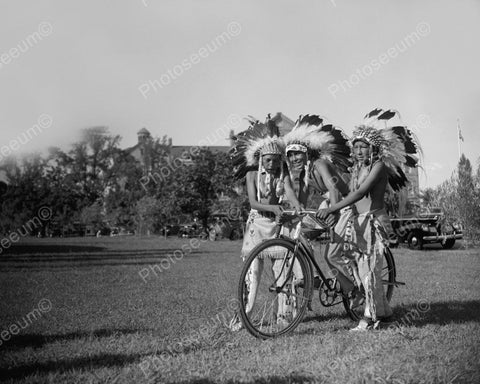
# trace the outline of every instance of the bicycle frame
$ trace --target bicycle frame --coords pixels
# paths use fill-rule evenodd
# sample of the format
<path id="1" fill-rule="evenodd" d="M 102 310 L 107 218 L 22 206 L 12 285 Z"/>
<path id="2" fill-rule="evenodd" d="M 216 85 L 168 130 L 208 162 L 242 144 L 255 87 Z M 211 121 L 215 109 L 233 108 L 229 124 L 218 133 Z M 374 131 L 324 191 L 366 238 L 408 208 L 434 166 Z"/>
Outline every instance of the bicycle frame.
<path id="1" fill-rule="evenodd" d="M 283 225 L 279 225 L 279 229 L 277 232 L 276 237 L 292 242 L 294 245 L 294 253 L 287 271 L 287 277 L 293 272 L 293 266 L 299 251 L 302 252 L 309 262 L 310 266 L 315 268 L 315 270 L 324 284 L 330 291 L 334 291 L 328 283 L 328 279 L 324 274 L 314 257 L 314 250 L 307 246 L 307 239 L 302 235 L 301 231 L 302 219 L 297 224 L 293 237 L 284 236 L 280 234 Z M 278 293 L 285 293 L 284 289 L 288 279 L 280 286 L 275 285 L 278 279 L 278 277 L 274 283 L 275 287 L 271 286 L 271 291 L 275 291 Z M 317 211 L 307 210 L 301 213 L 302 217 L 308 214 L 315 214 Z M 293 211 L 284 211 L 288 214 L 300 216 L 299 212 Z M 283 269 L 288 258 L 284 258 L 281 269 Z M 313 277 L 315 271 L 311 270 L 309 274 Z M 321 223 L 315 220 L 324 227 L 326 233 L 327 228 Z M 312 286 L 312 292 L 308 293 L 311 295 L 314 291 Z"/>
<path id="2" fill-rule="evenodd" d="M 301 233 L 302 223 L 307 227 L 308 221 L 301 217 L 317 211 L 311 211 L 301 212 L 287 211 L 291 216 L 300 218 L 298 223 L 286 224 L 289 220 L 279 223 L 275 237 L 270 239 L 265 239 L 252 250 L 244 265 L 238 287 L 238 296 L 243 324 L 252 335 L 265 339 L 285 334 L 291 331 L 300 324 L 307 309 L 312 310 L 312 302 L 314 290 L 318 288 L 320 302 L 323 306 L 328 307 L 343 303 L 346 311 L 352 320 L 357 321 L 364 315 L 364 308 L 361 304 L 352 306 L 352 297 L 347 294 L 343 294 L 337 278 L 324 273 L 315 258 L 315 249 L 309 241 L 310 237 Z M 389 302 L 395 286 L 404 284 L 396 280 L 396 270 L 393 256 L 387 246 L 383 255 L 387 267 L 382 269 L 382 282 L 386 287 L 385 296 Z M 257 272 L 256 282 L 251 291 L 247 279 L 256 259 L 269 258 L 275 260 L 272 264 L 272 269 L 266 272 L 264 283 L 260 289 L 261 272 Z M 312 228 L 325 232 L 328 230 L 328 226 L 315 218 L 314 222 L 319 223 Z M 321 286 L 316 286 L 316 273 L 317 271 Z M 288 233 L 280 234 L 282 227 L 288 229 Z M 257 301 L 257 309 L 254 310 Z"/>

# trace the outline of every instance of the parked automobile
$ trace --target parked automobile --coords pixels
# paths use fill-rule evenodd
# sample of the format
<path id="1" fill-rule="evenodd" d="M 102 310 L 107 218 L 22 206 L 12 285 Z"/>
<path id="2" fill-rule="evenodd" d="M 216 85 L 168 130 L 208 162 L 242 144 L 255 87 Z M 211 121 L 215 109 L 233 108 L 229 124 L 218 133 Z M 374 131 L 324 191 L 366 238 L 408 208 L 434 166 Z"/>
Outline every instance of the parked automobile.
<path id="1" fill-rule="evenodd" d="M 161 234 L 166 237 L 171 236 L 175 236 L 179 233 L 181 228 L 180 225 L 176 224 L 165 224 L 161 230 Z"/>
<path id="2" fill-rule="evenodd" d="M 207 238 L 208 234 L 206 229 L 203 226 L 203 225 L 197 222 L 193 222 L 191 223 L 185 223 L 180 225 L 180 228 L 178 232 L 178 237 L 194 238 L 195 237 L 203 238 Z"/>
<path id="3" fill-rule="evenodd" d="M 236 218 L 229 217 L 228 213 L 224 212 L 216 212 L 210 216 L 209 231 L 209 236 L 210 240 L 214 241 L 219 239 L 223 239 L 238 240 L 243 238 L 244 224 L 240 219 Z"/>
<path id="4" fill-rule="evenodd" d="M 418 250 L 422 249 L 424 244 L 440 243 L 444 249 L 448 249 L 452 248 L 457 240 L 463 238 L 461 227 L 447 221 L 441 208 L 429 208 L 421 211 L 416 215 L 400 218 L 395 218 L 391 219 L 391 223 L 394 230 L 398 237 L 400 242 L 407 242 L 409 248 Z"/>

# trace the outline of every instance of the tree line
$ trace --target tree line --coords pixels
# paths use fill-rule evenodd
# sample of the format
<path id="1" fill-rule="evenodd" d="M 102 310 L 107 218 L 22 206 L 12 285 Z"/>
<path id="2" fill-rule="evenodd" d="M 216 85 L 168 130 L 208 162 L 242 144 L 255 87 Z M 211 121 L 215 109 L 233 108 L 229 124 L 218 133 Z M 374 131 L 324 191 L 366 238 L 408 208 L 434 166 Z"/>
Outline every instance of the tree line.
<path id="1" fill-rule="evenodd" d="M 141 162 L 137 160 L 127 151 L 120 148 L 120 136 L 111 134 L 106 126 L 83 129 L 81 138 L 66 151 L 56 147 L 49 148 L 47 154 L 34 153 L 21 158 L 11 157 L 4 160 L 1 168 L 6 174 L 7 184 L 3 186 L 0 210 L 0 233 L 6 234 L 16 230 L 36 216 L 41 207 L 50 209 L 51 217 L 38 228 L 33 228 L 32 232 L 41 236 L 60 230 L 61 234 L 81 232 L 88 228 L 95 232 L 105 227 L 118 227 L 140 234 L 158 233 L 165 224 L 190 221 L 194 218 L 206 226 L 212 213 L 217 210 L 228 210 L 232 206 L 246 208 L 246 199 L 240 185 L 233 180 L 233 170 L 227 154 L 199 147 L 173 158 L 171 142 L 166 137 L 147 140 L 142 146 Z"/>
<path id="2" fill-rule="evenodd" d="M 32 221 L 42 207 L 48 209 L 51 214 L 48 220 L 37 220 L 42 224 L 29 229 L 33 234 L 46 235 L 55 231 L 62 233 L 77 233 L 88 228 L 95 232 L 105 227 L 118 227 L 140 234 L 159 233 L 165 225 L 187 222 L 195 218 L 206 228 L 213 211 L 237 212 L 235 219 L 245 220 L 248 209 L 248 201 L 242 185 L 233 178 L 233 167 L 227 153 L 214 152 L 204 147 L 193 147 L 174 158 L 170 141 L 167 137 L 151 139 L 142 144 L 141 162 L 137 160 L 127 151 L 120 148 L 120 136 L 111 134 L 106 126 L 83 129 L 81 138 L 66 151 L 56 147 L 49 148 L 47 154 L 43 155 L 37 153 L 18 158 L 12 156 L 4 160 L 0 167 L 6 174 L 8 183 L 0 187 L 0 233 L 7 234 Z M 434 188 L 427 188 L 421 192 L 422 206 L 427 207 L 441 207 L 449 221 L 461 222 L 466 239 L 480 239 L 480 163 L 475 173 L 469 160 L 463 154 L 456 170 L 450 178 Z M 392 215 L 401 203 L 398 196 L 386 194 L 386 205 Z"/>
<path id="3" fill-rule="evenodd" d="M 429 207 L 440 207 L 444 212 L 447 220 L 460 223 L 463 229 L 464 239 L 468 242 L 480 242 L 480 157 L 475 172 L 470 161 L 463 153 L 456 168 L 450 178 L 433 188 L 427 188 L 422 191 L 421 198 L 424 206 Z"/>

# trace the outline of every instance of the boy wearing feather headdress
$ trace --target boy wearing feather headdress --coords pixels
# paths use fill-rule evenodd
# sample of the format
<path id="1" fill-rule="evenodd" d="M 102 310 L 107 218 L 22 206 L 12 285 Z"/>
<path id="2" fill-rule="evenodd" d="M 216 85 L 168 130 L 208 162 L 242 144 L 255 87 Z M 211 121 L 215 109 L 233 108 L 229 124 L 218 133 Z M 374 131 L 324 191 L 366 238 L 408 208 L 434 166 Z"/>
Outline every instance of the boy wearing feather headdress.
<path id="1" fill-rule="evenodd" d="M 331 201 L 336 202 L 338 197 L 338 192 L 346 196 L 349 191 L 340 173 L 344 173 L 350 165 L 348 141 L 341 130 L 329 124 L 324 124 L 324 119 L 316 115 L 306 115 L 300 117 L 291 131 L 282 138 L 286 148 L 287 164 L 291 180 L 300 202 L 305 208 L 312 188 L 321 195 L 328 193 Z M 326 206 L 326 199 L 323 195 L 322 206 Z"/>
<path id="2" fill-rule="evenodd" d="M 278 129 L 272 121 L 268 120 L 266 124 L 262 124 L 257 121 L 251 121 L 252 127 L 234 137 L 235 144 L 231 152 L 234 164 L 237 168 L 236 175 L 238 179 L 244 174 L 246 178 L 247 190 L 251 210 L 247 221 L 241 254 L 243 261 L 247 258 L 252 249 L 262 241 L 274 237 L 278 223 L 281 219 L 283 209 L 281 205 L 281 199 L 284 193 L 296 209 L 300 210 L 301 206 L 296 197 L 291 185 L 289 175 L 284 173 L 283 160 L 283 148 L 278 136 Z M 264 259 L 255 259 L 251 266 L 247 277 L 249 288 L 249 292 L 246 310 L 247 314 L 253 307 L 264 262 Z M 273 254 L 263 255 L 272 259 L 272 267 L 276 277 L 280 275 L 282 268 L 282 261 L 283 253 Z M 278 312 L 278 322 L 283 321 L 282 316 L 286 315 L 287 310 L 284 295 L 279 295 Z M 230 328 L 235 331 L 241 329 L 242 324 L 236 314 L 230 323 Z"/>
<path id="3" fill-rule="evenodd" d="M 348 141 L 341 130 L 329 124 L 324 124 L 324 119 L 317 115 L 306 115 L 299 117 L 292 130 L 283 136 L 288 168 L 293 187 L 302 206 L 306 209 L 308 199 L 312 188 L 320 195 L 322 200 L 319 208 L 327 207 L 330 202 L 335 203 L 340 198 L 339 194 L 346 196 L 349 192 L 348 187 L 343 179 L 343 174 L 350 165 Z M 308 238 L 310 233 L 315 234 L 316 223 L 311 223 L 310 228 L 304 218 L 304 235 Z M 333 226 L 336 218 L 331 214 L 326 221 L 328 225 Z M 314 275 L 314 287 L 318 288 L 320 284 L 319 275 Z M 305 243 L 306 248 L 311 248 L 311 244 Z M 324 196 L 328 192 L 328 199 Z M 289 227 L 293 231 L 294 225 Z"/>
<path id="4" fill-rule="evenodd" d="M 334 269 L 344 294 L 350 297 L 351 307 L 359 305 L 365 299 L 365 308 L 364 317 L 353 330 L 364 330 L 376 328 L 381 320 L 392 316 L 392 311 L 384 293 L 381 273 L 384 250 L 392 233 L 390 222 L 384 206 L 384 197 L 388 182 L 395 191 L 405 186 L 408 181 L 401 166 L 415 167 L 418 161 L 415 156 L 419 151 L 419 147 L 414 141 L 413 134 L 404 126 L 385 127 L 387 122 L 399 112 L 376 109 L 365 116 L 365 124 L 356 128 L 351 139 L 353 164 L 349 195 L 339 202 L 319 211 L 317 216 L 322 219 L 342 210 L 340 219 L 335 228 L 336 244 L 330 244 L 327 258 Z M 351 269 L 357 281 L 357 288 L 349 277 L 347 265 L 353 265 Z"/>

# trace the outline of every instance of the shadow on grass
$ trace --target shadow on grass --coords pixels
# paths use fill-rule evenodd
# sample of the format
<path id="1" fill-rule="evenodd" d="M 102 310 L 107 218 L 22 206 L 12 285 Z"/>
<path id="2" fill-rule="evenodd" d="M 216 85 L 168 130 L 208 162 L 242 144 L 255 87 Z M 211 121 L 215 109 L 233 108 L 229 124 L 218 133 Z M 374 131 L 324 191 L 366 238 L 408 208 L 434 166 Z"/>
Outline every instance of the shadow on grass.
<path id="1" fill-rule="evenodd" d="M 141 354 L 99 354 L 93 356 L 53 361 L 49 361 L 45 363 L 39 363 L 19 366 L 10 369 L 0 368 L 0 375 L 4 380 L 11 379 L 22 379 L 34 374 L 48 374 L 53 372 L 58 373 L 70 372 L 73 370 L 92 370 L 102 368 L 120 367 L 137 362 L 143 357 Z"/>
<path id="2" fill-rule="evenodd" d="M 230 380 L 224 382 L 227 384 L 280 384 L 303 383 L 313 383 L 315 378 L 301 375 L 290 375 L 288 376 L 271 376 L 269 377 L 256 379 L 252 381 L 246 381 Z M 189 380 L 183 381 L 167 382 L 167 384 L 174 384 L 172 383 L 181 384 L 210 384 L 216 382 L 215 380 L 204 378 L 206 379 L 199 379 Z"/>
<path id="3" fill-rule="evenodd" d="M 108 249 L 104 247 L 94 246 L 62 245 L 14 245 L 4 251 L 2 257 L 8 259 L 8 256 L 12 260 L 19 256 L 26 259 L 37 260 L 42 259 L 52 260 L 65 258 L 70 259 L 77 257 L 97 257 L 101 256 L 108 257 L 116 256 L 120 257 L 142 255 L 153 255 L 157 254 L 164 255 L 182 250 L 180 247 L 174 248 L 138 249 L 129 249 L 125 250 L 117 249 Z M 201 253 L 201 251 L 194 249 L 192 253 Z"/>
<path id="4" fill-rule="evenodd" d="M 100 252 L 105 250 L 107 248 L 98 246 L 74 245 L 60 245 L 50 244 L 46 245 L 34 244 L 29 245 L 21 244 L 12 244 L 12 246 L 5 250 L 4 253 L 5 255 L 12 254 L 10 255 L 29 254 L 39 254 L 47 253 L 45 254 L 80 252 Z"/>
<path id="5" fill-rule="evenodd" d="M 124 354 L 101 353 L 93 356 L 54 360 L 42 363 L 27 364 L 10 368 L 0 368 L 0 376 L 4 379 L 23 379 L 31 375 L 47 375 L 52 373 L 59 374 L 76 370 L 85 371 L 92 371 L 96 369 L 120 367 L 141 362 L 147 357 L 153 355 L 150 353 Z M 127 334 L 140 332 L 139 330 L 125 329 L 100 329 L 92 332 L 77 332 L 60 335 L 39 335 L 35 334 L 16 337 L 16 342 L 14 345 L 16 348 L 41 347 L 45 344 L 59 340 L 68 340 L 85 337 L 102 337 L 113 336 L 117 334 Z M 184 346 L 178 355 L 184 355 L 196 351 L 204 349 L 201 345 L 192 344 Z M 217 342 L 213 345 L 208 344 L 209 348 L 218 348 L 226 343 L 224 339 L 221 343 Z M 156 352 L 157 356 L 163 353 L 171 353 L 172 348 L 161 350 Z M 272 383 L 279 381 L 260 381 L 261 382 Z M 204 382 L 212 382 L 204 379 L 208 381 L 198 381 L 199 383 Z M 5 346 L 8 351 L 8 343 Z"/>
<path id="6" fill-rule="evenodd" d="M 89 251 L 85 251 L 85 247 L 78 247 L 78 250 L 65 253 L 67 246 L 61 246 L 58 251 L 49 254 L 40 252 L 36 254 L 5 254 L 0 260 L 0 264 L 2 268 L 15 269 L 55 269 L 69 267 L 82 267 L 122 265 L 149 265 L 157 263 L 162 260 L 174 257 L 178 258 L 178 248 L 172 249 L 144 250 L 117 250 L 100 251 L 94 247 Z M 211 254 L 211 252 L 200 250 L 195 250 L 192 252 L 187 252 L 183 253 L 182 259 L 184 259 L 206 254 Z M 55 247 L 47 247 L 51 249 Z"/>
<path id="7" fill-rule="evenodd" d="M 82 338 L 97 337 L 97 338 L 132 334 L 141 332 L 146 330 L 138 329 L 99 329 L 89 332 L 73 332 L 62 334 L 45 335 L 39 334 L 31 334 L 17 335 L 10 340 L 4 343 L 2 349 L 11 350 L 26 348 L 39 348 L 46 344 L 58 341 L 67 341 Z"/>
<path id="8" fill-rule="evenodd" d="M 460 301 L 438 302 L 428 303 L 430 302 L 423 302 L 394 308 L 394 316 L 393 323 L 399 325 L 420 327 L 431 324 L 445 325 L 451 323 L 463 323 L 471 321 L 480 322 L 480 301 L 476 300 L 470 300 L 468 301 Z"/>
<path id="9" fill-rule="evenodd" d="M 454 246 L 451 248 L 447 249 L 443 248 L 441 244 L 440 243 L 436 243 L 424 244 L 422 250 L 418 250 L 415 252 L 419 252 L 426 251 L 424 252 L 441 251 L 447 251 L 445 252 L 454 251 L 459 251 L 464 250 L 464 249 L 461 244 L 460 245 L 457 241 Z"/>
<path id="10" fill-rule="evenodd" d="M 444 325 L 452 323 L 463 323 L 472 321 L 480 323 L 480 301 L 472 300 L 467 301 L 455 301 L 430 303 L 423 301 L 415 304 L 411 304 L 404 306 L 397 306 L 393 308 L 394 312 L 393 318 L 390 324 L 393 326 L 422 327 L 429 324 L 433 324 Z M 329 321 L 339 321 L 350 317 L 344 312 L 343 314 L 313 315 L 304 319 L 302 323 Z M 315 329 L 308 329 L 306 330 L 298 331 L 294 334 L 306 334 L 315 333 Z M 340 330 L 346 328 L 343 326 L 339 326 Z"/>

